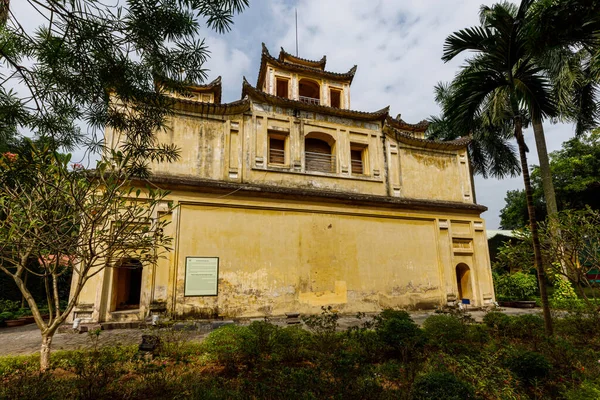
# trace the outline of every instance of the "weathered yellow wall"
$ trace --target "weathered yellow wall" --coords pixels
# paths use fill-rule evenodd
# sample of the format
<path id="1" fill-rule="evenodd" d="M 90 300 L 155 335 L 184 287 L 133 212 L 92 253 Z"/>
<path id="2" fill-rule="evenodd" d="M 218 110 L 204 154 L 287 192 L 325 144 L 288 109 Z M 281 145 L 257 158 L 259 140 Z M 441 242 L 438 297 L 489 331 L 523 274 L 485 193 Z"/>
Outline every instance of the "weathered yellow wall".
<path id="1" fill-rule="evenodd" d="M 181 153 L 179 160 L 169 164 L 152 164 L 151 168 L 157 173 L 184 176 L 207 179 L 301 188 L 316 188 L 336 191 L 423 199 L 453 201 L 472 203 L 471 184 L 465 150 L 447 151 L 418 148 L 400 143 L 389 137 L 385 138 L 388 144 L 384 154 L 383 136 L 380 123 L 353 121 L 349 119 L 302 112 L 299 119 L 293 116 L 291 111 L 267 105 L 254 104 L 252 116 L 226 116 L 210 118 L 198 115 L 176 114 L 170 123 L 168 131 L 158 133 L 159 140 L 164 143 L 177 145 Z M 306 171 L 304 163 L 304 142 L 306 135 L 327 135 L 334 142 L 333 152 L 336 162 L 336 171 L 332 173 Z M 286 137 L 286 164 L 282 166 L 268 164 L 268 139 L 270 132 Z M 364 175 L 351 174 L 350 155 L 351 144 L 361 144 L 367 147 Z M 387 172 L 389 182 L 385 181 Z"/>
<path id="2" fill-rule="evenodd" d="M 427 149 L 421 149 L 400 145 L 399 156 L 399 168 L 400 190 L 402 197 L 451 201 L 464 202 L 471 202 L 470 198 L 465 198 L 464 193 L 470 193 L 470 182 L 461 173 L 461 169 L 467 167 L 459 162 L 459 157 L 456 151 L 452 152 Z"/>
<path id="3" fill-rule="evenodd" d="M 484 305 L 493 300 L 493 287 L 484 224 L 477 211 L 465 212 L 408 211 L 399 207 L 351 206 L 342 203 L 263 198 L 259 192 L 252 196 L 235 193 L 208 194 L 199 189 L 173 192 L 168 200 L 182 205 L 170 214 L 161 216 L 172 220 L 165 233 L 175 238 L 174 249 L 154 266 L 146 266 L 142 278 L 142 295 L 140 309 L 134 312 L 113 312 L 111 302 L 114 295 L 112 270 L 108 269 L 91 280 L 80 297 L 80 304 L 93 305 L 93 320 L 128 320 L 147 317 L 151 302 L 166 302 L 168 309 L 178 314 L 211 315 L 215 313 L 230 317 L 246 317 L 293 312 L 320 312 L 321 305 L 332 305 L 344 312 L 375 311 L 385 307 L 418 308 L 444 304 L 457 295 L 456 264 L 468 264 L 474 305 Z M 254 103 L 250 111 L 242 115 L 197 115 L 179 111 L 173 116 L 168 131 L 157 133 L 161 142 L 177 145 L 181 152 L 181 160 L 168 164 L 152 164 L 154 173 L 173 176 L 302 189 L 309 188 L 349 193 L 472 203 L 472 191 L 466 150 L 435 150 L 401 143 L 383 133 L 381 121 L 366 122 L 302 111 L 294 115 L 294 110 Z M 218 297 L 183 297 L 185 256 L 220 257 L 219 292 Z M 331 174 L 306 171 L 304 163 L 304 139 L 316 133 L 329 135 L 335 144 L 336 172 Z M 268 164 L 268 136 L 270 132 L 287 137 L 286 166 Z M 367 145 L 365 175 L 352 175 L 350 168 L 350 143 Z M 107 129 L 107 143 L 114 146 L 118 141 Z"/>
<path id="4" fill-rule="evenodd" d="M 143 276 L 142 304 L 139 312 L 115 312 L 105 307 L 99 314 L 99 320 L 128 320 L 146 316 L 150 301 L 166 301 L 169 309 L 180 315 L 219 315 L 227 317 L 247 317 L 283 314 L 287 312 L 319 312 L 322 305 L 332 305 L 343 312 L 375 311 L 388 307 L 425 308 L 446 304 L 448 296 L 457 294 L 455 267 L 462 262 L 469 266 L 473 292 L 472 304 L 483 305 L 494 297 L 484 232 L 479 230 L 483 223 L 477 216 L 459 215 L 441 215 L 431 212 L 423 212 L 282 200 L 259 200 L 255 198 L 233 196 L 223 199 L 216 195 L 206 195 L 190 192 L 173 192 L 171 199 L 182 204 L 172 214 L 164 217 L 173 219 L 170 229 L 176 238 L 175 249 L 155 267 L 146 267 Z M 185 256 L 220 257 L 218 297 L 184 297 Z M 105 278 L 82 294 L 80 302 L 102 304 L 101 297 L 112 298 L 112 271 L 106 270 Z M 451 237 L 474 240 L 471 251 L 453 249 Z"/>
<path id="5" fill-rule="evenodd" d="M 336 304 L 340 309 L 373 310 L 382 303 L 410 305 L 439 304 L 441 297 L 438 280 L 431 280 L 432 276 L 437 277 L 439 266 L 435 251 L 427 248 L 422 243 L 435 243 L 434 222 L 425 220 L 396 219 L 308 212 L 223 208 L 210 210 L 210 206 L 201 207 L 184 205 L 181 209 L 180 232 L 186 232 L 179 237 L 177 297 L 178 312 L 185 312 L 188 306 L 218 307 L 220 313 L 230 316 L 250 316 L 268 312 L 279 314 L 291 311 L 305 311 L 329 304 Z M 219 295 L 217 299 L 183 298 L 183 276 L 185 256 L 220 256 Z"/>
<path id="6" fill-rule="evenodd" d="M 450 246 L 442 246 L 444 230 L 440 230 L 435 213 L 421 213 L 317 204 L 270 202 L 247 199 L 231 199 L 227 202 L 187 195 L 178 199 L 184 202 L 178 210 L 177 279 L 174 296 L 175 313 L 209 315 L 215 312 L 228 317 L 246 317 L 293 312 L 318 312 L 321 305 L 334 305 L 343 312 L 375 311 L 385 307 L 399 307 L 417 308 L 445 304 L 447 295 L 457 293 L 453 262 L 463 259 L 454 257 Z M 220 257 L 218 297 L 183 297 L 185 256 L 203 256 Z M 472 259 L 467 263 L 471 269 L 485 271 L 489 264 L 479 264 Z M 471 300 L 475 304 L 483 304 L 483 299 L 479 296 Z M 206 201 L 202 204 L 187 203 L 191 199 Z M 469 227 L 474 218 L 461 219 Z M 485 246 L 476 248 L 475 252 L 488 252 Z"/>

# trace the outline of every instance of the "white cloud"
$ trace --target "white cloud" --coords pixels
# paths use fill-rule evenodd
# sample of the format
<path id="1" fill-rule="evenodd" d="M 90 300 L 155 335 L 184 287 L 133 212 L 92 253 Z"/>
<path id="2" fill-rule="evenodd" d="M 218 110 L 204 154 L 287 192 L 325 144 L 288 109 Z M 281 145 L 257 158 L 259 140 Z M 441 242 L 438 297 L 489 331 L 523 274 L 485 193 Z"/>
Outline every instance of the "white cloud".
<path id="1" fill-rule="evenodd" d="M 231 90 L 237 83 L 237 97 L 241 92 L 241 76 L 252 73 L 250 56 L 241 49 L 227 42 L 225 38 L 212 36 L 206 39 L 209 47 L 210 57 L 204 66 L 209 70 L 207 82 L 211 81 L 220 75 L 227 86 L 227 90 Z"/>

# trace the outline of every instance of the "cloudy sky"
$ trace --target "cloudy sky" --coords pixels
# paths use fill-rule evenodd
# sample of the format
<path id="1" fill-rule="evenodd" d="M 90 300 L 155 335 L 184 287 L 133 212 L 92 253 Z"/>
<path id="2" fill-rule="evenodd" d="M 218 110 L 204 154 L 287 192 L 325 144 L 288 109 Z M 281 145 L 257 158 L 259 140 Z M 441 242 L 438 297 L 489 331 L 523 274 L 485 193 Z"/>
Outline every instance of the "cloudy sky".
<path id="1" fill-rule="evenodd" d="M 223 101 L 233 101 L 240 98 L 243 75 L 252 83 L 256 83 L 261 51 L 261 42 L 265 43 L 273 55 L 277 55 L 281 46 L 293 54 L 295 50 L 295 33 L 294 10 L 298 11 L 299 56 L 316 60 L 327 54 L 327 69 L 336 72 L 345 72 L 357 63 L 358 67 L 351 89 L 353 110 L 376 111 L 390 104 L 392 115 L 401 114 L 404 120 L 415 123 L 440 112 L 434 101 L 433 88 L 438 81 L 449 81 L 459 69 L 463 59 L 444 64 L 441 60 L 444 39 L 454 31 L 478 24 L 478 12 L 481 4 L 491 4 L 496 1 L 472 0 L 300 0 L 250 0 L 250 8 L 236 18 L 232 31 L 221 36 L 207 29 L 202 31 L 211 52 L 211 57 L 206 66 L 209 70 L 209 81 L 221 75 L 223 79 Z M 499 180 L 475 178 L 477 201 L 490 209 L 484 214 L 488 229 L 497 229 L 499 224 L 499 211 L 503 207 L 505 191 L 522 187 L 522 177 Z M 562 142 L 573 136 L 573 126 L 547 124 L 546 129 L 549 152 L 559 149 Z M 17 16 L 33 25 L 37 18 L 29 14 L 32 10 L 24 7 L 25 0 L 12 1 L 13 10 Z M 527 131 L 530 164 L 537 164 L 537 158 L 532 132 Z"/>
<path id="2" fill-rule="evenodd" d="M 379 1 L 343 0 L 316 0 L 282 1 L 251 0 L 251 7 L 236 19 L 232 32 L 221 36 L 209 35 L 207 40 L 213 54 L 208 64 L 210 79 L 222 74 L 224 87 L 224 101 L 240 99 L 242 75 L 254 84 L 257 77 L 262 41 L 266 44 L 272 54 L 277 55 L 281 46 L 293 54 L 295 50 L 295 33 L 294 10 L 298 11 L 299 56 L 316 60 L 327 54 L 327 69 L 336 72 L 345 72 L 357 63 L 358 67 L 351 89 L 353 110 L 374 111 L 390 105 L 392 115 L 401 114 L 404 120 L 415 123 L 440 112 L 433 95 L 433 86 L 439 81 L 450 81 L 463 63 L 463 57 L 446 64 L 441 61 L 443 42 L 451 32 L 478 24 L 478 14 L 481 4 L 492 4 L 497 1 L 469 0 L 383 0 Z M 499 213 L 504 204 L 504 197 L 507 190 L 523 188 L 522 176 L 502 180 L 475 178 L 477 201 L 490 209 L 484 214 L 488 229 L 497 229 L 499 225 Z M 548 123 L 546 127 L 548 150 L 558 150 L 563 142 L 573 136 L 573 127 L 569 125 L 552 125 Z M 527 131 L 530 164 L 538 164 L 532 131 Z"/>

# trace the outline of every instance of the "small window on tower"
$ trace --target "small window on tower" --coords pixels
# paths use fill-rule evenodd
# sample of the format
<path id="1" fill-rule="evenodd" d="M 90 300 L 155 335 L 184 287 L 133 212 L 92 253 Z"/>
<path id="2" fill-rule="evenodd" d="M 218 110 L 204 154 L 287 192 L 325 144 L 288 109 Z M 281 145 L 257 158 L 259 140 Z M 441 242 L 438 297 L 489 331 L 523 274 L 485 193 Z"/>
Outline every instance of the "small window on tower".
<path id="1" fill-rule="evenodd" d="M 288 98 L 288 81 L 287 79 L 277 78 L 276 83 L 276 95 L 279 97 Z"/>
<path id="2" fill-rule="evenodd" d="M 333 89 L 331 89 L 330 92 L 330 103 L 331 107 L 337 108 L 341 108 L 341 91 Z"/>
<path id="3" fill-rule="evenodd" d="M 351 173 L 354 175 L 361 175 L 365 174 L 366 166 L 365 167 L 366 157 L 366 146 L 361 144 L 356 144 L 352 143 L 351 146 Z"/>
<path id="4" fill-rule="evenodd" d="M 285 137 L 277 135 L 269 135 L 269 158 L 268 162 L 270 164 L 285 165 Z"/>

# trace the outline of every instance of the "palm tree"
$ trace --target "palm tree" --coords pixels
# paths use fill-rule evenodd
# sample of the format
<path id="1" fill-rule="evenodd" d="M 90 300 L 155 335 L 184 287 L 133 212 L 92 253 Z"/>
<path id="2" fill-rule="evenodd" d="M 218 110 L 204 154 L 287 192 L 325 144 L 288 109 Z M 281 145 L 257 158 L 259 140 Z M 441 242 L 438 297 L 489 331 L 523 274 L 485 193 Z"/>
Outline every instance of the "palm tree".
<path id="1" fill-rule="evenodd" d="M 509 176 L 518 176 L 521 171 L 518 157 L 513 146 L 509 141 L 513 136 L 511 124 L 504 120 L 502 124 L 494 124 L 490 114 L 478 117 L 472 124 L 472 131 L 465 130 L 463 125 L 455 126 L 443 112 L 440 116 L 430 116 L 427 132 L 427 138 L 441 140 L 453 140 L 469 134 L 473 137 L 468 148 L 469 161 L 472 173 L 480 175 L 484 178 L 493 177 L 500 179 Z M 449 84 L 440 82 L 434 87 L 436 101 L 444 110 L 452 99 L 452 88 Z"/>
<path id="2" fill-rule="evenodd" d="M 600 98 L 600 2 L 596 0 L 580 0 L 538 1 L 524 0 L 528 9 L 525 17 L 530 51 L 536 59 L 538 64 L 544 68 L 553 85 L 553 92 L 561 120 L 575 123 L 577 136 L 596 127 L 600 118 L 600 108 L 597 103 Z M 552 217 L 558 212 L 549 166 L 542 121 L 534 120 L 533 126 L 540 162 L 540 171 L 548 215 Z"/>
<path id="3" fill-rule="evenodd" d="M 467 61 L 467 67 L 456 76 L 452 84 L 452 98 L 444 108 L 444 114 L 456 125 L 461 124 L 472 131 L 479 117 L 488 114 L 497 125 L 507 120 L 511 122 L 518 146 L 525 189 L 533 244 L 534 256 L 542 301 L 546 333 L 551 336 L 553 329 L 545 283 L 546 277 L 542 262 L 539 237 L 527 159 L 527 149 L 523 134 L 523 127 L 527 118 L 540 121 L 555 114 L 556 109 L 552 96 L 550 83 L 527 50 L 527 41 L 524 17 L 530 2 L 524 0 L 518 8 L 513 4 L 505 2 L 482 8 L 480 13 L 481 25 L 461 30 L 450 35 L 445 42 L 443 60 L 448 61 L 465 51 L 472 51 L 477 54 Z"/>

